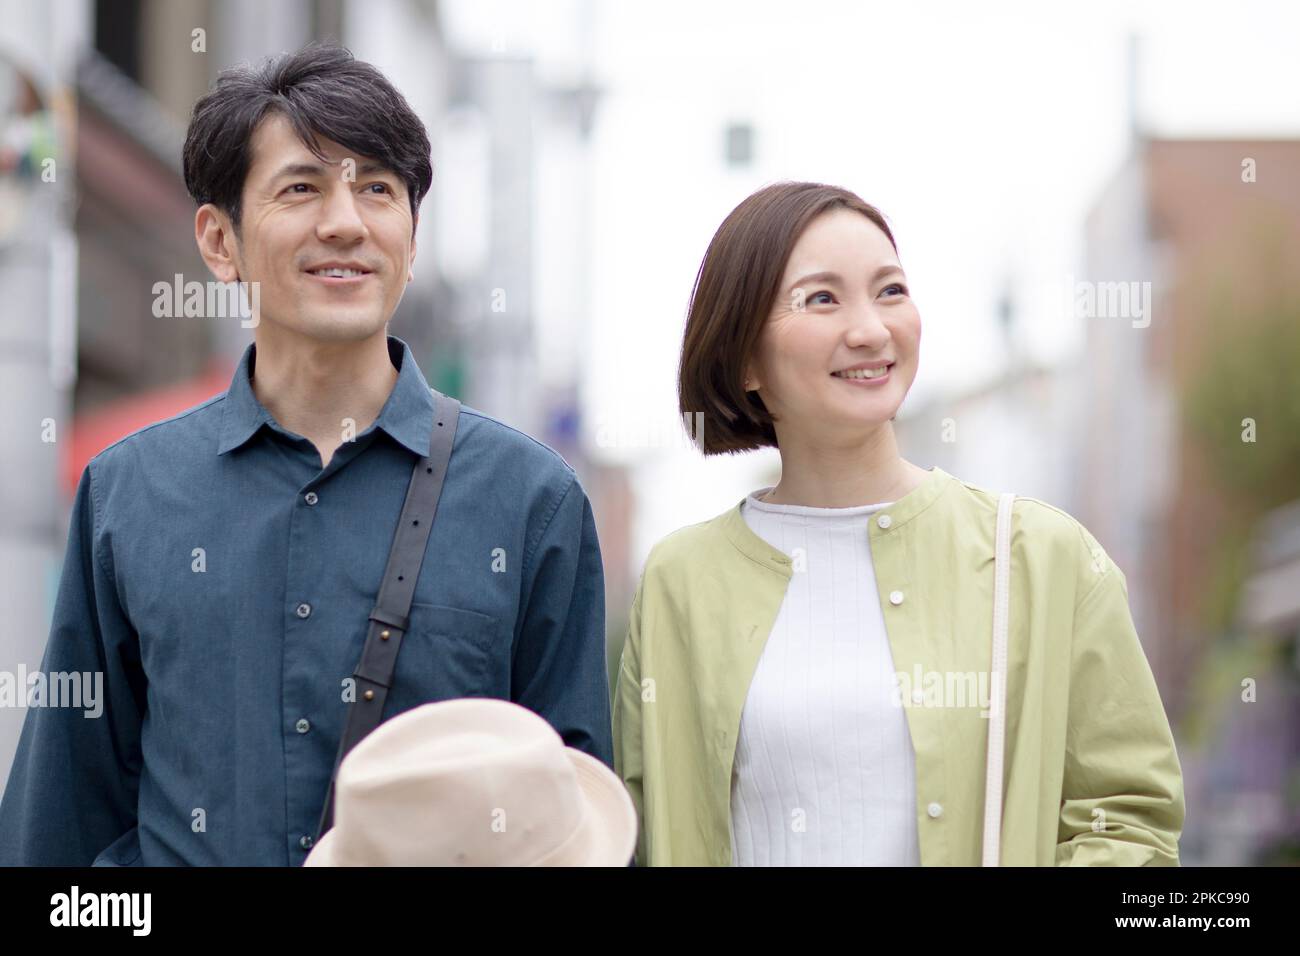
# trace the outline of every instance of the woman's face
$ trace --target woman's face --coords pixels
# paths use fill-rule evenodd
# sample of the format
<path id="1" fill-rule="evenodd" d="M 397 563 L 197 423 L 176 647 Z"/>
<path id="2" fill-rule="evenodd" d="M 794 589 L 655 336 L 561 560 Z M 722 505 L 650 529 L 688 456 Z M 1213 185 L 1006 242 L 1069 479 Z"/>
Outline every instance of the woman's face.
<path id="1" fill-rule="evenodd" d="M 812 220 L 798 240 L 788 260 L 774 306 L 764 328 L 747 373 L 748 389 L 756 388 L 770 413 L 777 417 L 776 433 L 843 435 L 869 430 L 893 418 L 913 381 L 917 370 L 921 323 L 893 245 L 883 231 L 863 214 L 839 207 Z M 846 378 L 840 372 L 865 364 L 874 366 L 884 362 L 893 364 L 881 379 Z"/>

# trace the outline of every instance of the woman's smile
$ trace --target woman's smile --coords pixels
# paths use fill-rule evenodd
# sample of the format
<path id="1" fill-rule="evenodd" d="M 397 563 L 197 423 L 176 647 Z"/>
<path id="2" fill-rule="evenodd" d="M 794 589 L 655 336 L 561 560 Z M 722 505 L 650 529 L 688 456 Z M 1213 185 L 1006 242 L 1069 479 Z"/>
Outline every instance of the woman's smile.
<path id="1" fill-rule="evenodd" d="M 831 373 L 832 376 L 845 383 L 857 387 L 878 387 L 888 382 L 890 378 L 890 371 L 895 363 L 889 363 L 882 372 L 875 370 L 847 370 Z"/>

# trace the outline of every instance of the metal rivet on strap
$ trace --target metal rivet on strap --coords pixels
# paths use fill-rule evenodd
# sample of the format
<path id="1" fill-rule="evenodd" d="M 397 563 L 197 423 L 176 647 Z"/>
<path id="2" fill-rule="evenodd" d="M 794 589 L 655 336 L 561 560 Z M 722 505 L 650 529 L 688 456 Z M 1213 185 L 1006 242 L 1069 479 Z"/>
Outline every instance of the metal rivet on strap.
<path id="1" fill-rule="evenodd" d="M 390 635 L 390 631 L 386 629 L 381 631 L 380 635 L 381 639 L 385 640 L 389 639 Z"/>
<path id="2" fill-rule="evenodd" d="M 366 690 L 363 697 L 367 700 L 371 700 L 374 698 L 374 694 L 373 690 Z"/>

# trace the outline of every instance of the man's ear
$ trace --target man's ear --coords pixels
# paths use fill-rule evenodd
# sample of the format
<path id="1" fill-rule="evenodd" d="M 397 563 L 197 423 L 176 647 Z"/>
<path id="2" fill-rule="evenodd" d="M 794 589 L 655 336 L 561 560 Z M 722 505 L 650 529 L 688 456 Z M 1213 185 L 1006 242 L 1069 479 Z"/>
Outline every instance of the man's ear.
<path id="1" fill-rule="evenodd" d="M 408 283 L 413 281 L 413 265 L 416 255 L 416 233 L 418 226 L 418 212 L 413 219 L 412 235 L 409 261 L 408 266 Z"/>
<path id="2" fill-rule="evenodd" d="M 209 203 L 201 206 L 196 212 L 195 225 L 195 238 L 201 256 L 216 279 L 221 282 L 233 282 L 239 280 L 239 265 L 237 259 L 237 245 L 232 224 L 228 216 L 213 204 Z"/>

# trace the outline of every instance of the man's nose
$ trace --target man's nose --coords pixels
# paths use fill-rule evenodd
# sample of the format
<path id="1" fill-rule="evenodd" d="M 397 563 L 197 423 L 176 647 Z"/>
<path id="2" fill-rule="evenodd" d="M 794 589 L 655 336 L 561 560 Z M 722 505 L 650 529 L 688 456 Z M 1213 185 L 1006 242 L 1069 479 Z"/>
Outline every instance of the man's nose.
<path id="1" fill-rule="evenodd" d="M 349 241 L 365 237 L 368 230 L 358 210 L 355 198 L 349 183 L 337 183 L 326 193 L 317 230 L 318 238 L 324 241 Z"/>

